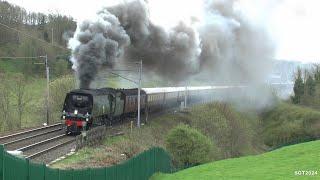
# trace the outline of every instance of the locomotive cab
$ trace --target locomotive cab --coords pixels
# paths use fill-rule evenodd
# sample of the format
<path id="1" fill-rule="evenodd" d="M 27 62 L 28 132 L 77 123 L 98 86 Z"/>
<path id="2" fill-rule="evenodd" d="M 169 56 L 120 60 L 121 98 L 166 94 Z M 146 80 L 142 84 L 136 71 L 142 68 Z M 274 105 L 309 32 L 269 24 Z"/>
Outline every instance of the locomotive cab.
<path id="1" fill-rule="evenodd" d="M 67 134 L 72 133 L 77 133 L 82 131 L 83 130 L 87 130 L 92 124 L 92 118 L 91 114 L 92 114 L 93 103 L 93 99 L 91 95 L 90 94 L 78 93 L 71 92 L 67 94 L 64 104 L 62 116 L 62 120 L 65 121 L 66 131 Z"/>

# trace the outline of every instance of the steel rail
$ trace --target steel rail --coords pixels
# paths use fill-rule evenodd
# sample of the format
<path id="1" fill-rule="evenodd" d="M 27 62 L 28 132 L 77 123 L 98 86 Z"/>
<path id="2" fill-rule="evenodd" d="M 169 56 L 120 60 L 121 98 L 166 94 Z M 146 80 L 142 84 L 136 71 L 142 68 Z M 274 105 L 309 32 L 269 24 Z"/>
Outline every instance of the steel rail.
<path id="1" fill-rule="evenodd" d="M 12 141 L 2 144 L 6 146 L 7 145 L 13 144 L 19 142 L 30 139 L 40 136 L 52 133 L 52 132 L 56 132 L 62 130 L 62 128 L 58 128 L 60 129 L 55 129 L 50 131 L 37 134 L 29 136 L 22 138 Z"/>
<path id="2" fill-rule="evenodd" d="M 56 123 L 58 124 L 54 124 L 49 126 L 40 127 L 35 129 L 31 129 L 26 131 L 16 133 L 7 135 L 5 136 L 0 137 L 0 140 L 2 140 L 10 138 L 21 135 L 37 131 L 53 127 L 58 126 L 63 124 L 61 123 Z"/>
<path id="3" fill-rule="evenodd" d="M 65 134 L 61 134 L 63 135 L 59 135 L 52 138 L 41 141 L 27 146 L 14 150 L 17 151 L 22 151 L 22 152 L 32 148 L 36 146 L 40 145 L 53 141 L 57 139 L 59 139 L 66 136 Z"/>
<path id="4" fill-rule="evenodd" d="M 28 156 L 26 156 L 26 158 L 31 159 L 46 153 L 47 152 L 48 152 L 62 146 L 70 143 L 76 141 L 73 139 L 71 140 L 67 140 L 69 141 L 63 142 L 58 144 L 43 150 L 35 153 Z"/>

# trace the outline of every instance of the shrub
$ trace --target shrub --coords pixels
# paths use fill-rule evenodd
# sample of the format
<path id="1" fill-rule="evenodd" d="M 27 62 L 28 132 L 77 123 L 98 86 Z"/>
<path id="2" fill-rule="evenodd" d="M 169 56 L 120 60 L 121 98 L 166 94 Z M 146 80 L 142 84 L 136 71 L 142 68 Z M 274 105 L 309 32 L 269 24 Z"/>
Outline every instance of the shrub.
<path id="1" fill-rule="evenodd" d="M 190 127 L 186 125 L 181 124 L 171 130 L 166 137 L 165 141 L 167 150 L 171 153 L 175 162 L 178 166 L 182 165 L 187 166 L 200 164 L 208 162 L 212 159 L 214 151 L 214 147 L 213 143 L 209 139 L 209 138 L 204 135 L 197 130 Z"/>
<path id="2" fill-rule="evenodd" d="M 302 142 L 308 139 L 314 139 L 320 137 L 319 129 L 320 125 L 320 112 L 310 108 L 285 103 L 281 103 L 274 107 L 273 109 L 262 114 L 263 120 L 263 133 L 262 133 L 265 144 L 269 146 L 276 147 L 281 146 L 287 144 Z"/>

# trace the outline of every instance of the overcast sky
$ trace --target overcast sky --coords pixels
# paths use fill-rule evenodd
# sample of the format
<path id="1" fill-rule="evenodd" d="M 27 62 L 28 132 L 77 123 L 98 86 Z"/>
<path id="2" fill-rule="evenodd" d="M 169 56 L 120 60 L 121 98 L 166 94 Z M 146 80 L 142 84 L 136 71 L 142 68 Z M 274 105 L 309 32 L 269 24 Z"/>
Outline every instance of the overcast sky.
<path id="1" fill-rule="evenodd" d="M 320 0 L 238 0 L 242 10 L 254 21 L 265 27 L 272 37 L 276 45 L 276 58 L 280 59 L 297 60 L 308 62 L 313 61 L 320 62 L 320 45 L 317 44 L 320 42 Z M 80 21 L 86 19 L 90 19 L 95 16 L 96 12 L 105 6 L 115 4 L 122 0 L 91 0 L 89 1 L 79 0 L 8 0 L 7 1 L 23 7 L 29 11 L 48 13 L 54 13 L 58 12 L 61 14 L 69 15 Z M 160 24 L 167 25 L 174 24 L 178 19 L 182 19 L 192 15 L 196 16 L 201 13 L 199 0 L 148 0 L 151 8 L 150 13 L 153 20 Z M 176 11 L 177 6 L 179 10 Z"/>

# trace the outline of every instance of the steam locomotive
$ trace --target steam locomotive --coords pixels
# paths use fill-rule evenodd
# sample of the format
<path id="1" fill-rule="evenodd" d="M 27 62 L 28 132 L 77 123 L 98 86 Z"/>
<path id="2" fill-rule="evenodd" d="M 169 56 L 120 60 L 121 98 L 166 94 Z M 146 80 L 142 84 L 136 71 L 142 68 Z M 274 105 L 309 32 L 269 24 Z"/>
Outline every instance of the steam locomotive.
<path id="1" fill-rule="evenodd" d="M 138 110 L 138 89 L 124 89 L 102 88 L 100 89 L 79 89 L 73 90 L 67 93 L 63 107 L 62 119 L 65 123 L 66 129 L 66 133 L 78 133 L 82 131 L 87 130 L 92 126 L 107 125 L 118 122 L 127 117 L 134 116 Z M 207 86 L 205 87 L 178 87 L 156 88 L 144 88 L 141 90 L 140 103 L 141 112 L 151 112 L 180 105 L 186 101 L 190 104 L 200 102 L 212 101 L 221 99 L 227 96 L 231 92 L 236 90 L 238 91 L 242 89 L 242 87 L 230 86 Z"/>

